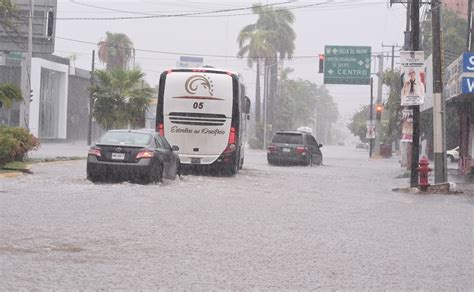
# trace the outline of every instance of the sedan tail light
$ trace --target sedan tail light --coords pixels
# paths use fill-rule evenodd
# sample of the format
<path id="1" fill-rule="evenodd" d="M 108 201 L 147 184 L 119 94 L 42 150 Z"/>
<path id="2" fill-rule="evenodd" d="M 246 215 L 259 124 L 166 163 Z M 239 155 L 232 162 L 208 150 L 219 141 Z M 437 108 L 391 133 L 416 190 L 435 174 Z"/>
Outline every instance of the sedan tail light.
<path id="1" fill-rule="evenodd" d="M 141 151 L 137 153 L 136 158 L 137 159 L 146 158 L 150 158 L 154 157 L 154 152 L 152 151 L 146 150 L 148 151 Z"/>
<path id="2" fill-rule="evenodd" d="M 302 147 L 300 146 L 296 148 L 296 152 L 299 154 L 305 154 L 307 150 L 307 149 L 306 147 Z"/>
<path id="3" fill-rule="evenodd" d="M 97 156 L 95 157 L 100 157 L 102 156 L 101 151 L 102 150 L 98 147 L 91 147 L 88 152 L 88 155 Z"/>

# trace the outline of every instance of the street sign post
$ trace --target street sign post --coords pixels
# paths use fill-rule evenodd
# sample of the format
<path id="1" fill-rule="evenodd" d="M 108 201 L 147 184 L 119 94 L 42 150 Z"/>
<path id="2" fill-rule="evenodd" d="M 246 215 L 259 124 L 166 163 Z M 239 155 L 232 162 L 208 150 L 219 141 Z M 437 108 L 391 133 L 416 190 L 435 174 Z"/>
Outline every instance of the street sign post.
<path id="1" fill-rule="evenodd" d="M 371 61 L 371 47 L 365 46 L 334 46 L 325 46 L 324 84 L 342 84 L 365 85 L 370 85 Z"/>

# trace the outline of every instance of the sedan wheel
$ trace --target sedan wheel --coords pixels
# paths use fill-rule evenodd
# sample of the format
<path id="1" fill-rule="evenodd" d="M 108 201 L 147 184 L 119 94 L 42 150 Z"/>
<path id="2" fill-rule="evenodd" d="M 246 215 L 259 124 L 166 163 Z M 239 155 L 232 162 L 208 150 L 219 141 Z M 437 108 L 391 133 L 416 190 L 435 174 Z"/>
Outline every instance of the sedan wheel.
<path id="1" fill-rule="evenodd" d="M 154 164 L 150 170 L 149 173 L 145 174 L 143 182 L 146 184 L 158 182 L 162 182 L 163 172 L 163 167 L 162 165 L 158 163 L 159 164 Z"/>

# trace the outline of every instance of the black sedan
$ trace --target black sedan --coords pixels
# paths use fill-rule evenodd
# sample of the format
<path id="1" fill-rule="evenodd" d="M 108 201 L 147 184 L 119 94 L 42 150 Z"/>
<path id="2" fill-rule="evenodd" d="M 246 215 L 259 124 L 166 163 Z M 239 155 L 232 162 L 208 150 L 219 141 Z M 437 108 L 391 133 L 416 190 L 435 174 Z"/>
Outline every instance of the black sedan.
<path id="1" fill-rule="evenodd" d="M 152 130 L 110 130 L 104 134 L 96 145 L 89 149 L 87 163 L 87 179 L 93 182 L 104 180 L 127 180 L 148 183 L 162 181 L 162 178 L 175 179 L 179 172 L 180 161 L 177 152 L 179 150 L 177 146 L 171 147 L 167 140 Z"/>

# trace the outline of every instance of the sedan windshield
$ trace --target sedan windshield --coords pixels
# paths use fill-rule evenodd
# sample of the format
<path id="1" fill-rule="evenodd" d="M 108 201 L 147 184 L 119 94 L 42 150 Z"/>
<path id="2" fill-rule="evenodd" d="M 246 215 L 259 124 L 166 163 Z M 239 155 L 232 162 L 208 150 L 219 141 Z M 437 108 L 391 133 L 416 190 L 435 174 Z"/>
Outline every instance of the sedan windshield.
<path id="1" fill-rule="evenodd" d="M 145 133 L 125 132 L 107 132 L 100 140 L 99 144 L 126 145 L 130 145 L 145 146 L 150 144 L 151 135 Z"/>

